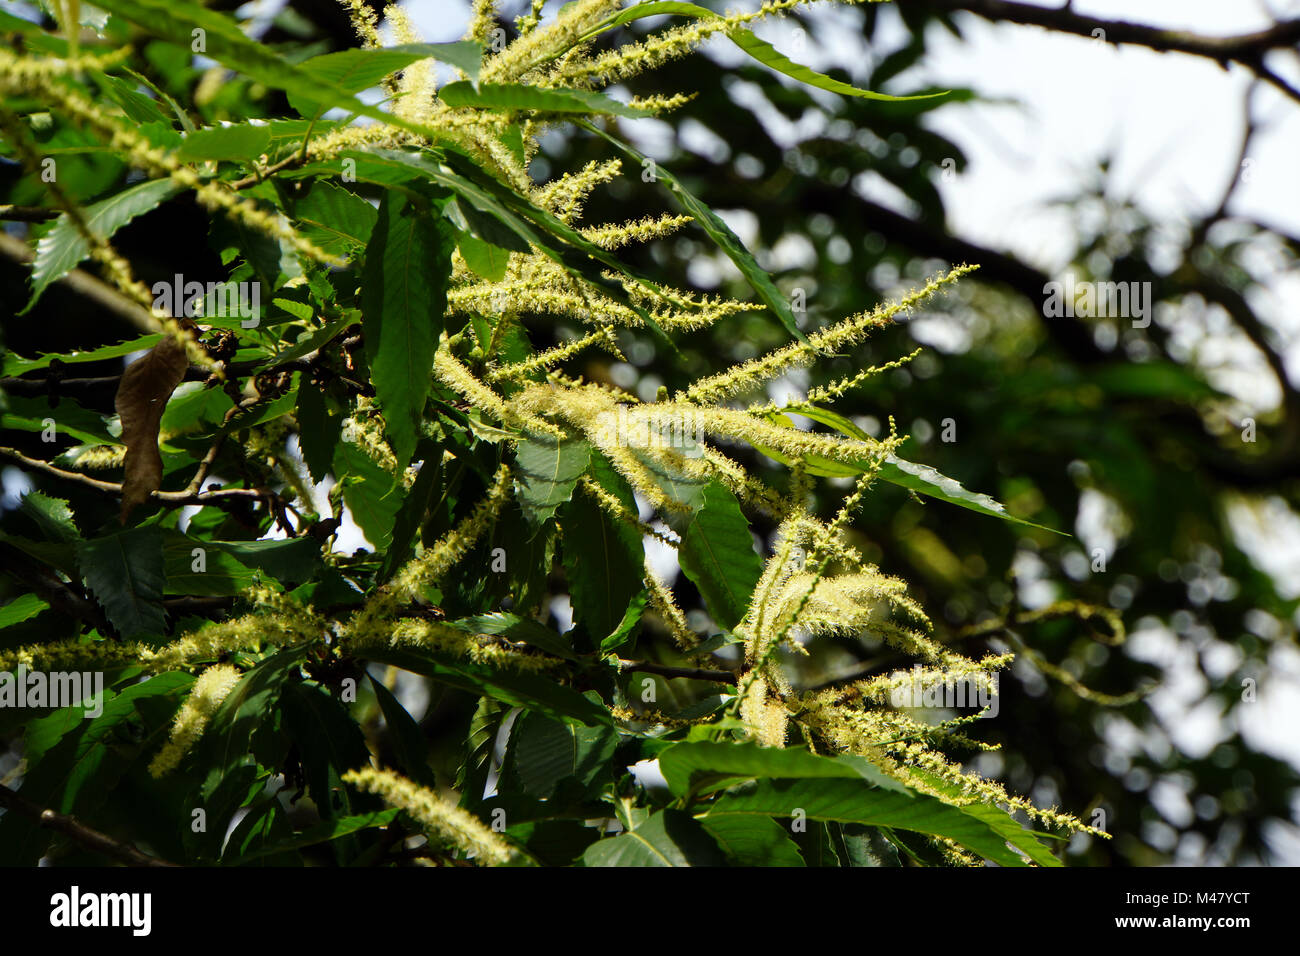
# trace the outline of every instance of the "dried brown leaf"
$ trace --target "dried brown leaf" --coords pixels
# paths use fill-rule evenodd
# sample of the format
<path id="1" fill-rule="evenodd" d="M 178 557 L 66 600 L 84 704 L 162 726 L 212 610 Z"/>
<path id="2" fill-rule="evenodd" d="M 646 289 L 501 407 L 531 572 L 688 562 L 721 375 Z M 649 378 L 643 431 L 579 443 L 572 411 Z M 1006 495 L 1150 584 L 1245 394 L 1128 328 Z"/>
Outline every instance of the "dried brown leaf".
<path id="1" fill-rule="evenodd" d="M 115 399 L 115 407 L 121 421 L 121 437 L 126 446 L 121 512 L 121 519 L 124 524 L 133 509 L 146 501 L 161 485 L 163 466 L 158 446 L 160 421 L 169 398 L 184 377 L 188 364 L 185 348 L 171 336 L 165 336 L 147 353 L 127 367 L 121 379 Z"/>

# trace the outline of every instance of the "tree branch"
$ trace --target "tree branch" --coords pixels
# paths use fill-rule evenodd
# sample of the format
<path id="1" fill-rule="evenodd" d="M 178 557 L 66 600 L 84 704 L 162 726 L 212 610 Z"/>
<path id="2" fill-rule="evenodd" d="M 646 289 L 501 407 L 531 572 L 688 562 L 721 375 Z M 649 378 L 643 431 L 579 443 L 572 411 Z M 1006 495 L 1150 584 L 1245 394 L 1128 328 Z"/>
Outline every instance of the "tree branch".
<path id="1" fill-rule="evenodd" d="M 160 858 L 144 853 L 128 843 L 122 842 L 77 821 L 74 817 L 39 807 L 10 788 L 0 785 L 0 804 L 9 812 L 16 812 L 37 822 L 42 826 L 62 833 L 84 848 L 111 858 L 129 866 L 148 867 L 174 867 L 178 865 Z"/>
<path id="2" fill-rule="evenodd" d="M 149 311 L 111 286 L 80 269 L 74 269 L 60 277 L 59 281 L 78 293 L 92 300 L 149 335 L 158 332 L 157 324 Z M 31 263 L 34 253 L 26 243 L 16 237 L 0 232 L 0 252 L 21 264 Z"/>
<path id="3" fill-rule="evenodd" d="M 1207 36 L 1187 31 L 1160 28 L 1128 21 L 1101 19 L 1076 13 L 1069 7 L 1046 7 L 1009 0 L 932 0 L 933 7 L 950 12 L 966 11 L 987 20 L 1009 22 L 1040 27 L 1057 32 L 1092 38 L 1095 30 L 1102 29 L 1104 42 L 1116 45 L 1127 44 L 1142 46 L 1158 52 L 1176 52 L 1211 59 L 1223 66 L 1235 62 L 1245 67 L 1292 99 L 1300 103 L 1300 92 L 1268 67 L 1264 61 L 1266 54 L 1275 50 L 1290 50 L 1300 43 L 1300 18 L 1279 21 L 1264 30 L 1223 37 Z"/>
<path id="4" fill-rule="evenodd" d="M 738 675 L 728 670 L 680 667 L 645 661 L 634 661 L 619 659 L 618 664 L 620 671 L 635 671 L 654 674 L 671 678 L 683 678 L 730 684 L 735 683 Z"/>
<path id="5" fill-rule="evenodd" d="M 209 491 L 200 491 L 193 489 L 178 491 L 155 491 L 151 497 L 168 507 L 191 505 L 202 505 L 230 499 L 253 499 L 274 498 L 273 494 L 268 490 L 252 488 L 220 488 Z M 64 470 L 38 459 L 33 459 L 12 448 L 0 447 L 0 457 L 5 457 L 48 475 L 77 483 L 95 490 L 120 495 L 123 487 L 120 483 L 102 481 L 80 473 Z"/>

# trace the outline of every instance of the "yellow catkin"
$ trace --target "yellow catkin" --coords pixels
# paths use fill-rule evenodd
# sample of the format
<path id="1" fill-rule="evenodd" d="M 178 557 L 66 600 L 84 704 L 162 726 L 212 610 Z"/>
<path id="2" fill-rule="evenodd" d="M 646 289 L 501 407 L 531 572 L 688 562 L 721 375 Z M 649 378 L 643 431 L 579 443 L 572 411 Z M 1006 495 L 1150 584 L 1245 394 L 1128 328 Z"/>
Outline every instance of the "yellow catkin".
<path id="1" fill-rule="evenodd" d="M 169 740 L 157 753 L 148 768 L 151 775 L 157 779 L 174 770 L 202 736 L 210 719 L 242 676 L 238 669 L 228 664 L 218 664 L 207 669 L 197 678 L 174 720 Z"/>
<path id="2" fill-rule="evenodd" d="M 342 780 L 365 792 L 379 795 L 384 801 L 409 813 L 424 829 L 430 838 L 459 849 L 483 865 L 495 866 L 508 863 L 517 854 L 509 844 L 473 814 L 443 799 L 436 793 L 390 771 L 367 767 L 343 773 Z"/>

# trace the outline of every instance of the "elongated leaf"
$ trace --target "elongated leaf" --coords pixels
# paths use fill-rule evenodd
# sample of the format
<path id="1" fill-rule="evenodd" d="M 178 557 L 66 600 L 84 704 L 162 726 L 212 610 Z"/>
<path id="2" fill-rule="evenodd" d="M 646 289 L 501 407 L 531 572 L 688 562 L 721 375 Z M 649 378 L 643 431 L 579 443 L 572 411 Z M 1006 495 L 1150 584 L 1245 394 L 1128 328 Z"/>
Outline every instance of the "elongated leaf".
<path id="1" fill-rule="evenodd" d="M 401 812 L 400 808 L 390 808 L 384 810 L 331 819 L 288 838 L 268 845 L 249 853 L 242 854 L 237 863 L 243 865 L 255 860 L 335 840 L 363 830 L 387 826 L 394 821 Z"/>
<path id="2" fill-rule="evenodd" d="M 560 781 L 572 777 L 587 786 L 603 771 L 608 774 L 610 761 L 618 744 L 618 733 L 609 727 L 585 727 L 562 723 L 531 712 L 525 712 L 515 723 L 511 742 L 514 765 L 526 792 L 540 798 L 549 798 Z"/>
<path id="3" fill-rule="evenodd" d="M 474 162 L 449 147 L 441 154 L 429 151 L 418 153 L 387 149 L 341 152 L 338 157 L 355 161 L 357 180 L 390 186 L 421 177 L 450 190 L 465 201 L 460 208 L 467 213 L 466 204 L 498 220 L 524 243 L 524 252 L 530 245 L 560 264 L 574 276 L 592 284 L 614 300 L 632 309 L 670 348 L 676 349 L 655 320 L 621 285 L 606 278 L 600 265 L 616 270 L 657 296 L 662 292 L 656 284 L 632 270 L 613 255 L 586 239 L 578 230 L 538 207 L 483 171 Z M 285 175 L 295 177 L 339 173 L 338 163 L 312 165 Z M 491 240 L 505 248 L 503 241 Z"/>
<path id="4" fill-rule="evenodd" d="M 476 75 L 483 51 L 480 45 L 470 40 L 438 44 L 413 44 L 371 49 L 349 49 L 312 57 L 298 66 L 302 71 L 326 84 L 348 93 L 357 93 L 378 85 L 384 78 L 420 60 L 434 58 Z M 324 110 L 327 105 L 318 99 L 300 94 L 290 95 L 290 103 L 303 117 L 312 118 Z"/>
<path id="5" fill-rule="evenodd" d="M 749 866 L 805 867 L 805 862 L 788 831 L 773 819 L 756 816 L 727 815 L 701 818 L 700 823 L 723 851 L 734 866 Z"/>
<path id="6" fill-rule="evenodd" d="M 468 82 L 449 83 L 439 90 L 439 97 L 446 105 L 457 108 L 465 107 L 501 111 L 529 111 L 592 114 L 609 114 L 632 118 L 653 115 L 652 111 L 631 107 L 603 94 L 588 91 L 551 87 L 543 88 L 525 85 L 484 83 L 476 87 Z"/>
<path id="7" fill-rule="evenodd" d="M 287 681 L 298 672 L 306 655 L 302 648 L 284 648 L 261 661 L 243 675 L 215 712 L 201 741 L 195 765 L 208 769 L 201 786 L 201 794 L 206 800 L 214 795 L 228 774 L 233 773 L 252 748 L 255 734 L 263 722 L 276 713 L 276 705 Z M 227 808 L 209 806 L 209 812 L 214 814 Z"/>
<path id="8" fill-rule="evenodd" d="M 119 229 L 135 218 L 153 209 L 182 190 L 167 178 L 139 183 L 85 208 L 83 212 L 87 225 L 94 235 L 107 240 Z M 85 239 L 65 213 L 59 217 L 52 228 L 38 241 L 32 269 L 32 295 L 24 313 L 32 308 L 48 286 L 72 270 L 89 255 L 90 249 Z"/>
<path id="9" fill-rule="evenodd" d="M 20 792 L 33 803 L 63 813 L 74 813 L 94 826 L 97 809 L 132 764 L 148 755 L 165 735 L 180 696 L 193 684 L 193 676 L 174 672 L 158 675 L 116 693 L 105 687 L 102 714 L 88 721 L 79 707 L 74 720 L 66 720 L 72 708 L 43 720 L 44 731 L 61 723 L 61 727 L 39 744 L 33 738 L 26 754 L 29 764 Z M 0 818 L 0 866 L 34 866 L 53 836 L 53 832 L 12 811 Z"/>
<path id="10" fill-rule="evenodd" d="M 676 810 L 664 810 L 656 813 L 634 830 L 616 837 L 603 839 L 593 844 L 585 851 L 583 859 L 586 866 L 612 867 L 616 866 L 669 867 L 692 866 L 720 866 L 726 861 L 717 844 L 704 828 L 687 814 Z"/>
<path id="11" fill-rule="evenodd" d="M 33 594 L 24 594 L 0 607 L 0 629 L 6 628 L 30 619 L 41 613 L 49 607 L 45 601 Z"/>
<path id="12" fill-rule="evenodd" d="M 312 577 L 321 562 L 319 542 L 307 537 L 282 540 L 232 541 L 210 540 L 207 545 L 217 548 L 236 559 L 241 565 L 260 570 L 265 574 L 287 585 L 294 585 Z"/>
<path id="13" fill-rule="evenodd" d="M 678 743 L 659 754 L 659 765 L 673 793 L 680 796 L 692 792 L 698 795 L 712 792 L 741 780 L 779 777 L 815 779 L 834 778 L 860 780 L 910 798 L 912 792 L 863 758 L 851 756 L 825 757 L 797 748 L 761 748 L 752 743 L 735 744 L 699 741 Z"/>
<path id="14" fill-rule="evenodd" d="M 244 123 L 236 125 L 211 127 L 199 130 L 186 136 L 177 152 L 177 158 L 187 161 L 206 160 L 241 162 L 251 161 L 266 152 L 270 145 L 271 133 L 269 126 Z"/>
<path id="15" fill-rule="evenodd" d="M 883 101 L 902 101 L 935 98 L 946 93 L 898 96 L 863 90 L 833 79 L 792 61 L 744 27 L 736 27 L 726 34 L 739 48 L 761 63 L 802 83 L 843 95 Z M 586 34 L 584 38 L 589 38 L 620 25 L 648 17 L 662 15 L 684 15 L 699 19 L 717 19 L 719 14 L 700 5 L 670 0 L 652 0 L 633 6 L 614 15 Z"/>
<path id="16" fill-rule="evenodd" d="M 577 620 L 597 643 L 618 629 L 631 602 L 642 589 L 644 553 L 640 535 L 635 529 L 611 517 L 586 493 L 576 496 L 562 507 L 559 517 L 563 559 Z M 636 505 L 626 485 L 601 459 L 597 459 L 596 480 L 620 499 L 626 508 L 636 514 Z"/>
<path id="17" fill-rule="evenodd" d="M 731 228 L 709 207 L 692 194 L 666 169 L 656 164 L 630 145 L 589 123 L 579 122 L 583 127 L 608 141 L 644 168 L 654 170 L 656 178 L 662 180 L 677 199 L 684 210 L 696 220 L 720 249 L 728 256 L 750 283 L 765 306 L 777 317 L 792 336 L 803 343 L 808 339 L 798 328 L 791 305 L 777 288 L 769 274 L 758 263 Z"/>
<path id="18" fill-rule="evenodd" d="M 873 100 L 894 102 L 932 99 L 947 95 L 947 91 L 936 93 L 899 96 L 864 90 L 817 72 L 806 66 L 790 60 L 771 45 L 748 30 L 741 29 L 730 32 L 728 36 L 738 47 L 762 64 L 799 82 L 813 87 L 843 95 Z"/>
<path id="19" fill-rule="evenodd" d="M 418 475 L 406 498 L 395 516 L 391 543 L 385 555 L 380 574 L 380 581 L 387 581 L 396 570 L 412 557 L 415 536 L 418 530 L 443 483 L 443 472 L 441 458 L 441 449 L 433 440 L 425 438 L 417 445 L 415 457 L 422 462 Z"/>
<path id="20" fill-rule="evenodd" d="M 422 650 L 374 647 L 366 650 L 366 657 L 371 660 L 394 665 L 404 670 L 425 675 L 447 684 L 476 694 L 489 696 L 511 705 L 532 709 L 558 720 L 594 726 L 603 725 L 612 726 L 613 722 L 607 709 L 549 677 L 524 671 L 498 670 L 466 660 Z"/>
<path id="21" fill-rule="evenodd" d="M 135 352 L 146 351 L 154 346 L 161 338 L 161 334 L 150 334 L 125 342 L 111 344 L 84 351 L 75 351 L 59 354 L 42 354 L 35 358 L 28 358 L 15 354 L 9 354 L 0 359 L 0 368 L 5 376 L 16 376 L 48 367 L 55 360 L 68 364 L 101 361 L 105 359 L 124 357 Z"/>
<path id="22" fill-rule="evenodd" d="M 414 450 L 430 384 L 435 347 L 442 330 L 454 243 L 450 224 L 439 215 L 429 215 L 391 191 L 383 199 L 366 254 L 362 302 L 365 345 L 373 382 L 385 415 L 387 431 L 400 467 L 408 463 Z"/>
<path id="23" fill-rule="evenodd" d="M 143 28 L 151 34 L 189 49 L 195 37 L 195 30 L 201 31 L 207 56 L 268 86 L 283 90 L 288 94 L 318 103 L 320 110 L 338 106 L 356 114 L 383 121 L 424 136 L 437 136 L 436 131 L 365 103 L 329 79 L 289 63 L 269 48 L 245 35 L 235 20 L 186 0 L 101 0 L 97 6 Z"/>
<path id="24" fill-rule="evenodd" d="M 291 683 L 284 687 L 281 703 L 284 720 L 297 748 L 309 793 L 322 817 L 326 819 L 359 811 L 363 807 L 354 804 L 354 797 L 339 779 L 342 773 L 368 763 L 370 754 L 360 727 L 340 701 L 321 687 L 302 683 Z M 361 804 L 373 802 L 363 797 Z"/>
<path id="25" fill-rule="evenodd" d="M 162 530 L 156 526 L 146 526 L 95 539 L 88 539 L 80 543 L 77 550 L 79 564 L 86 583 L 113 625 L 124 638 L 146 635 L 160 635 L 165 631 L 166 615 L 161 603 L 166 585 Z"/>
<path id="26" fill-rule="evenodd" d="M 262 580 L 260 575 L 230 554 L 210 542 L 167 530 L 164 539 L 164 558 L 166 578 L 165 594 L 230 596 L 243 594 Z"/>
<path id="27" fill-rule="evenodd" d="M 493 612 L 448 622 L 451 626 L 476 634 L 500 635 L 509 641 L 527 643 L 553 656 L 576 661 L 570 639 L 535 620 L 508 612 Z"/>
<path id="28" fill-rule="evenodd" d="M 389 547 L 396 517 L 406 490 L 392 476 L 377 465 L 357 446 L 345 441 L 339 443 L 335 449 L 333 469 L 343 486 L 344 501 L 369 542 L 377 549 L 383 550 Z"/>
<path id="29" fill-rule="evenodd" d="M 879 477 L 894 484 L 983 514 L 1061 534 L 1043 526 L 1012 515 L 1002 504 L 989 496 L 965 489 L 959 482 L 946 476 L 929 466 L 911 462 L 890 454 L 879 469 Z M 785 411 L 805 416 L 830 427 L 849 437 L 868 442 L 871 437 L 849 419 L 831 410 L 807 403 L 786 406 Z M 870 463 L 865 457 L 861 463 L 848 463 L 819 459 L 817 463 L 826 466 L 822 472 L 833 474 L 858 474 Z M 793 427 L 788 418 L 778 414 L 769 419 Z M 772 450 L 764 448 L 763 453 L 780 460 L 789 460 Z"/>
<path id="30" fill-rule="evenodd" d="M 428 742 L 416 721 L 386 686 L 372 674 L 367 673 L 390 733 L 390 740 L 397 759 L 397 769 L 410 779 L 426 787 L 434 787 L 436 783 L 433 772 L 429 765 Z"/>
<path id="31" fill-rule="evenodd" d="M 909 796 L 872 787 L 865 780 L 833 779 L 762 780 L 741 790 L 726 794 L 709 807 L 706 816 L 731 814 L 791 817 L 801 810 L 808 819 L 883 826 L 949 838 L 984 858 L 1004 866 L 1025 866 L 1026 860 L 1007 846 L 1005 836 L 986 821 L 926 795 Z"/>
<path id="32" fill-rule="evenodd" d="M 702 507 L 695 513 L 678 549 L 679 562 L 684 573 L 699 589 L 711 614 L 718 625 L 729 630 L 735 628 L 746 612 L 754 588 L 762 572 L 762 561 L 755 549 L 749 526 L 734 495 L 715 481 L 704 489 Z"/>

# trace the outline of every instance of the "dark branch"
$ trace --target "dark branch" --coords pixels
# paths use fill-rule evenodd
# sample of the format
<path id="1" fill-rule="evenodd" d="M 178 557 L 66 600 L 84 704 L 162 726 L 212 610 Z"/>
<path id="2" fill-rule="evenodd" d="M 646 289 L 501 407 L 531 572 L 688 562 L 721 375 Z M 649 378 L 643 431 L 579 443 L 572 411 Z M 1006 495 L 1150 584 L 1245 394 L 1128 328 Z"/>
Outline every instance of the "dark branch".
<path id="1" fill-rule="evenodd" d="M 1000 21 L 1041 27 L 1057 32 L 1092 38 L 1097 29 L 1104 31 L 1104 43 L 1142 46 L 1158 52 L 1176 52 L 1210 59 L 1225 67 L 1234 62 L 1244 66 L 1294 100 L 1300 103 L 1300 92 L 1266 65 L 1265 57 L 1270 51 L 1294 49 L 1300 42 L 1300 19 L 1281 20 L 1264 30 L 1222 37 L 1208 36 L 1186 31 L 1160 28 L 1128 21 L 1095 18 L 1074 12 L 1068 7 L 1047 7 L 1007 0 L 932 0 L 932 7 L 951 12 L 965 11 L 990 21 Z"/>
<path id="2" fill-rule="evenodd" d="M 728 670 L 680 667 L 645 661 L 632 661 L 620 659 L 618 663 L 620 671 L 635 671 L 654 674 L 670 678 L 683 678 L 730 684 L 735 683 L 738 675 Z"/>
<path id="3" fill-rule="evenodd" d="M 0 804 L 9 812 L 16 812 L 37 822 L 42 826 L 62 833 L 84 848 L 103 855 L 129 866 L 150 867 L 175 867 L 176 864 L 142 852 L 131 845 L 115 839 L 78 821 L 73 817 L 40 807 L 7 787 L 0 785 Z"/>

